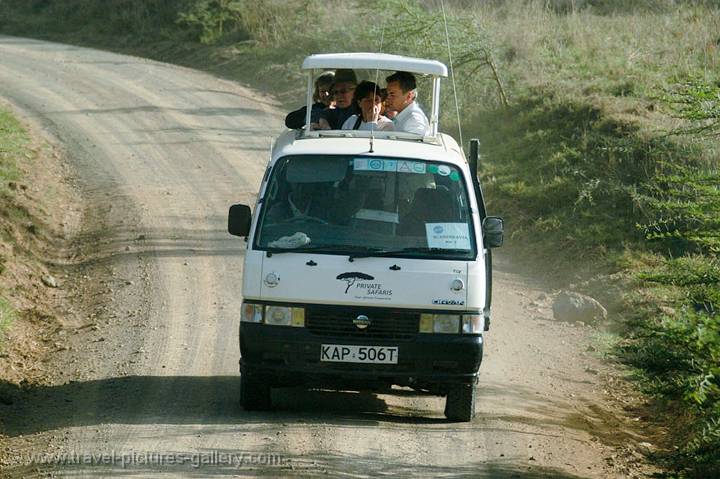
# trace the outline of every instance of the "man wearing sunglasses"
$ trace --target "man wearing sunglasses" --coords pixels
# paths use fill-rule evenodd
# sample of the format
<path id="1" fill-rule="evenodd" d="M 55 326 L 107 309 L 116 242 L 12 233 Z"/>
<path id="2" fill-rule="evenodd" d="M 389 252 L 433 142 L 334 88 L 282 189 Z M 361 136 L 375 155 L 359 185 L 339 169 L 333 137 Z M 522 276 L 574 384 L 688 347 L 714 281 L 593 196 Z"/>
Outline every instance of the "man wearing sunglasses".
<path id="1" fill-rule="evenodd" d="M 355 89 L 357 85 L 357 78 L 353 70 L 345 69 L 338 69 L 335 73 L 334 94 L 335 108 L 327 108 L 320 113 L 319 124 L 319 129 L 328 129 L 339 130 L 347 119 L 351 116 L 358 113 L 358 107 L 353 99 Z"/>

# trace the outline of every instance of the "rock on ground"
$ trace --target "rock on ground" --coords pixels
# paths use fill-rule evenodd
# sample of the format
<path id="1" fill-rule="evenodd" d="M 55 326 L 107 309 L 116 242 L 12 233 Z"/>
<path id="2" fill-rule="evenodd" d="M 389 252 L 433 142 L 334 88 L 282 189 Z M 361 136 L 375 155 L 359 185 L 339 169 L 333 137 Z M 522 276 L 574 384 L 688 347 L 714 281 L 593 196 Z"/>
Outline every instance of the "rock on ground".
<path id="1" fill-rule="evenodd" d="M 553 316 L 558 320 L 568 322 L 576 322 L 593 323 L 605 320 L 607 317 L 607 310 L 596 300 L 589 296 L 574 292 L 566 291 L 562 291 L 556 297 L 553 304 Z"/>

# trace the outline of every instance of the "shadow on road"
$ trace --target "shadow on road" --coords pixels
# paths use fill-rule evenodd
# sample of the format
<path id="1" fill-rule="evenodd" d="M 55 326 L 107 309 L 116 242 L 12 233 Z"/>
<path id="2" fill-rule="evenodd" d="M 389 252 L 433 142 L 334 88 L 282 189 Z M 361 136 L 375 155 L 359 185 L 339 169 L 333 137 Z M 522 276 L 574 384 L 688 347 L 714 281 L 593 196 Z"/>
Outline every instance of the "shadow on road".
<path id="1" fill-rule="evenodd" d="M 286 421 L 293 422 L 369 426 L 382 422 L 441 423 L 446 420 L 410 416 L 403 412 L 391 414 L 383 400 L 375 395 L 368 393 L 279 389 L 273 391 L 274 410 L 270 413 L 246 412 L 238 405 L 239 376 L 127 376 L 49 386 L 35 386 L 24 388 L 5 382 L 0 382 L 0 433 L 12 437 L 62 428 L 108 424 L 129 424 L 230 425 L 239 426 L 257 424 L 275 425 Z"/>
<path id="2" fill-rule="evenodd" d="M 612 443 L 613 437 L 607 437 L 601 424 L 609 421 L 602 411 L 587 410 L 584 416 L 578 410 L 561 412 L 562 405 L 553 405 L 540 400 L 533 401 L 530 391 L 504 389 L 500 392 L 491 386 L 480 389 L 478 417 L 473 423 L 458 424 L 447 421 L 440 410 L 426 410 L 415 408 L 389 407 L 381 396 L 363 392 L 306 390 L 299 388 L 273 389 L 273 412 L 246 412 L 238 404 L 239 376 L 127 376 L 49 386 L 20 387 L 0 380 L 0 433 L 12 437 L 69 427 L 92 426 L 102 424 L 197 425 L 211 429 L 216 426 L 232 426 L 236 431 L 246 427 L 256 430 L 259 424 L 271 428 L 281 424 L 290 427 L 306 424 L 321 424 L 328 426 L 376 427 L 382 424 L 390 428 L 392 424 L 433 425 L 433 431 L 453 431 L 465 428 L 479 427 L 489 430 L 495 429 L 512 430 L 518 425 L 535 426 L 543 429 L 543 435 L 554 436 L 565 428 L 588 431 Z M 523 406 L 522 411 L 493 413 L 495 399 L 505 401 L 510 397 Z M 630 438 L 620 428 L 615 428 L 615 439 L 622 442 Z M 410 391 L 392 391 L 401 395 L 415 395 Z"/>

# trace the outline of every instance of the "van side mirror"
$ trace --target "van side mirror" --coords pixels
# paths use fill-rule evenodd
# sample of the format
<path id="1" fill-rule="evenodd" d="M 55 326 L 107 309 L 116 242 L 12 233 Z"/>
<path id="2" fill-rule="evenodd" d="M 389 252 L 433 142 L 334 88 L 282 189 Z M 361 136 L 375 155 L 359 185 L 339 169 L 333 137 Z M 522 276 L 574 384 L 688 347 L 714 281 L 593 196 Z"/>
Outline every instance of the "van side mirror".
<path id="1" fill-rule="evenodd" d="M 248 236 L 250 231 L 252 214 L 250 207 L 246 205 L 238 204 L 230 206 L 228 218 L 228 232 L 232 235 L 244 237 Z"/>
<path id="2" fill-rule="evenodd" d="M 494 216 L 487 216 L 482 223 L 482 227 L 485 247 L 490 248 L 494 248 L 502 246 L 503 242 L 504 228 L 504 223 L 502 218 Z"/>

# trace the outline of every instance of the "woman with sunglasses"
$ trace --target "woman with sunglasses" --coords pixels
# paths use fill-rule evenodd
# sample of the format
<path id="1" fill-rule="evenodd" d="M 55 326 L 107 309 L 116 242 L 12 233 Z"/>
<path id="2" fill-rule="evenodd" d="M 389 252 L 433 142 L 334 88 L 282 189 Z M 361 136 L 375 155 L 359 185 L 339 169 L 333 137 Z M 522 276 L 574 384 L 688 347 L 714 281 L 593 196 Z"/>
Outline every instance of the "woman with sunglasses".
<path id="1" fill-rule="evenodd" d="M 335 75 L 331 70 L 320 75 L 315 82 L 315 90 L 313 96 L 313 104 L 311 110 L 311 123 L 314 127 L 318 126 L 320 114 L 324 109 L 334 107 L 333 87 Z M 305 126 L 307 107 L 305 106 L 289 113 L 285 119 L 285 124 L 287 128 L 294 129 L 301 129 Z"/>

